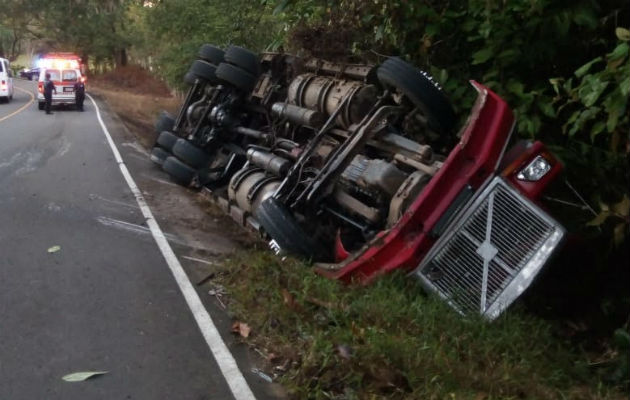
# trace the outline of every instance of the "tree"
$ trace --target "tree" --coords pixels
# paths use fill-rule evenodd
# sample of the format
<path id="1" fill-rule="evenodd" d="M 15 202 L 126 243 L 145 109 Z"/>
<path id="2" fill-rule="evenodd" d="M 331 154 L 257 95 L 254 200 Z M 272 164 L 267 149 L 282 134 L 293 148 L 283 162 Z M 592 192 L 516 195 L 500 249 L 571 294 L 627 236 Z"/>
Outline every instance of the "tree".
<path id="1" fill-rule="evenodd" d="M 7 58 L 12 61 L 20 54 L 22 49 L 21 45 L 25 39 L 35 37 L 36 35 L 39 7 L 43 4 L 43 0 L 0 0 L 0 55 Z"/>

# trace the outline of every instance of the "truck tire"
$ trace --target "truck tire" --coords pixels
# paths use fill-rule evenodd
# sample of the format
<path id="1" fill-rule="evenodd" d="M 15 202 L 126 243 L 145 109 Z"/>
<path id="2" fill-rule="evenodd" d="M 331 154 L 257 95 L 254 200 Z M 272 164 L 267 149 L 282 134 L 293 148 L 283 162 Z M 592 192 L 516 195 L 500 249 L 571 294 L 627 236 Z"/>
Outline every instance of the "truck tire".
<path id="1" fill-rule="evenodd" d="M 155 130 L 157 134 L 159 134 L 164 131 L 172 131 L 175 123 L 175 118 L 169 113 L 165 111 L 161 111 L 155 123 Z"/>
<path id="2" fill-rule="evenodd" d="M 224 61 L 224 56 L 225 52 L 221 49 L 215 46 L 208 44 L 203 44 L 200 48 L 198 53 L 198 57 L 202 60 L 206 61 L 212 64 L 217 65 Z"/>
<path id="3" fill-rule="evenodd" d="M 216 66 L 206 61 L 200 60 L 195 60 L 191 66 L 188 72 L 199 78 L 212 83 L 216 83 L 216 77 L 215 73 L 216 69 Z"/>
<path id="4" fill-rule="evenodd" d="M 38 109 L 41 111 L 43 111 L 45 107 L 45 103 L 43 102 L 38 102 Z"/>
<path id="5" fill-rule="evenodd" d="M 158 145 L 169 152 L 172 152 L 174 146 L 178 139 L 180 139 L 180 138 L 171 132 L 167 131 L 162 131 L 158 137 L 157 142 Z"/>
<path id="6" fill-rule="evenodd" d="M 170 156 L 170 153 L 164 149 L 156 146 L 152 149 L 150 157 L 151 161 L 159 165 L 163 165 L 164 162 L 166 158 Z"/>
<path id="7" fill-rule="evenodd" d="M 168 156 L 164 161 L 162 165 L 162 169 L 169 174 L 173 181 L 183 186 L 188 187 L 191 183 L 197 171 L 173 156 Z"/>
<path id="8" fill-rule="evenodd" d="M 247 49 L 237 46 L 230 46 L 226 51 L 224 56 L 225 62 L 229 63 L 240 68 L 257 77 L 260 75 L 260 61 L 258 56 L 254 53 Z"/>
<path id="9" fill-rule="evenodd" d="M 262 202 L 258 208 L 254 210 L 254 215 L 264 230 L 277 244 L 281 249 L 287 252 L 316 261 L 329 261 L 328 253 L 324 251 L 323 247 L 302 229 L 289 209 L 281 202 L 273 197 L 271 197 Z"/>
<path id="10" fill-rule="evenodd" d="M 236 66 L 226 63 L 220 63 L 216 70 L 216 76 L 221 80 L 231 85 L 244 92 L 249 93 L 254 87 L 257 81 L 257 78 L 248 72 Z"/>
<path id="11" fill-rule="evenodd" d="M 183 79 L 186 84 L 193 85 L 196 81 L 198 79 L 196 75 L 190 72 L 187 72 L 184 77 L 184 79 Z"/>
<path id="12" fill-rule="evenodd" d="M 456 120 L 454 111 L 450 103 L 442 91 L 432 77 L 425 72 L 418 69 L 399 58 L 393 57 L 388 59 L 378 67 L 377 72 L 378 79 L 383 86 L 397 89 L 425 114 L 431 127 L 439 133 L 448 133 L 453 130 Z"/>
<path id="13" fill-rule="evenodd" d="M 197 169 L 205 167 L 210 163 L 211 157 L 201 148 L 182 138 L 177 140 L 172 149 L 172 153 L 187 164 Z"/>

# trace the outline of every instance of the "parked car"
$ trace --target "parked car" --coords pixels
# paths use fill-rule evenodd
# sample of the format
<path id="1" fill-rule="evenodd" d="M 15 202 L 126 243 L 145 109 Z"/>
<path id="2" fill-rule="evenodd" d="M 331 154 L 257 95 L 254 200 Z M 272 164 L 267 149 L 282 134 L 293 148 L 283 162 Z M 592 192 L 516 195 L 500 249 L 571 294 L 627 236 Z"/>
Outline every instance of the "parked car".
<path id="1" fill-rule="evenodd" d="M 34 76 L 35 78 L 39 78 L 40 68 L 35 67 L 37 68 L 28 69 L 26 68 L 20 71 L 20 77 L 30 80 L 33 80 Z"/>
<path id="2" fill-rule="evenodd" d="M 14 92 L 13 79 L 13 73 L 10 68 L 10 64 L 8 60 L 4 58 L 0 58 L 0 100 L 4 100 L 8 102 L 12 100 Z"/>
<path id="3" fill-rule="evenodd" d="M 403 270 L 418 278 L 428 291 L 439 295 L 461 314 L 479 313 L 491 320 L 503 312 L 530 284 L 565 236 L 565 229 L 538 204 L 542 194 L 563 168 L 541 142 L 518 142 L 509 148 L 515 124 L 513 113 L 501 98 L 479 82 L 470 82 L 479 95 L 468 120 L 456 134 L 456 115 L 438 83 L 430 75 L 398 58 L 390 58 L 378 66 L 342 64 L 318 59 L 303 59 L 285 54 L 265 53 L 260 56 L 234 45 L 225 51 L 205 44 L 183 80 L 191 86 L 176 118 L 164 113 L 157 119 L 157 140 L 151 156 L 178 184 L 204 189 L 238 224 L 255 229 L 268 239 L 271 249 L 278 254 L 291 253 L 316 262 L 315 269 L 324 276 L 346 282 L 369 282 L 390 271 Z"/>

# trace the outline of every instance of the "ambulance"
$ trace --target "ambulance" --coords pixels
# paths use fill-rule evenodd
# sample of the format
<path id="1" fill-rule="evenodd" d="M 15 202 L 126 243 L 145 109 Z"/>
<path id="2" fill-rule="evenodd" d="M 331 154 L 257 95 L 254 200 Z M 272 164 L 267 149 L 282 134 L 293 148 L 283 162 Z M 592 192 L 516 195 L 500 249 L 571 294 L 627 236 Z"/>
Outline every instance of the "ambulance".
<path id="1" fill-rule="evenodd" d="M 40 71 L 38 82 L 38 102 L 39 110 L 44 110 L 45 105 L 44 92 L 44 83 L 46 74 L 50 74 L 50 78 L 53 82 L 57 90 L 52 95 L 52 105 L 76 105 L 74 89 L 75 83 L 80 82 L 86 83 L 86 78 L 83 72 L 83 68 L 80 57 L 73 53 L 59 52 L 55 53 L 47 53 L 39 59 L 38 64 Z"/>

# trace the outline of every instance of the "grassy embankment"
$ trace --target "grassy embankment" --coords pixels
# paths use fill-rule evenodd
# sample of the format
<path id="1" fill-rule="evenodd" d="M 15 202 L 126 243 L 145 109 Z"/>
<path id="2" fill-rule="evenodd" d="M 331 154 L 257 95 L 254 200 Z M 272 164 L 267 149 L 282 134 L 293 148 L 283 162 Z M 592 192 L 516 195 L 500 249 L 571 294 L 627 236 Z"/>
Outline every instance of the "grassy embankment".
<path id="1" fill-rule="evenodd" d="M 229 295 L 223 299 L 234 319 L 247 323 L 253 331 L 245 341 L 267 358 L 265 372 L 283 383 L 296 398 L 337 399 L 553 399 L 615 399 L 627 396 L 601 382 L 615 354 L 612 349 L 605 357 L 589 355 L 570 342 L 567 336 L 559 334 L 558 323 L 547 322 L 533 315 L 521 305 L 514 307 L 496 322 L 489 323 L 476 319 L 463 319 L 440 301 L 424 295 L 415 280 L 400 275 L 387 277 L 368 287 L 347 287 L 315 275 L 307 266 L 294 260 L 280 261 L 266 251 L 252 251 L 234 256 L 216 275 L 212 284 L 225 286 Z M 171 95 L 160 83 L 136 70 L 135 77 L 122 79 L 112 76 L 93 79 L 91 89 L 103 96 L 146 147 L 152 145 L 152 120 L 162 108 L 175 112 L 181 100 Z"/>

